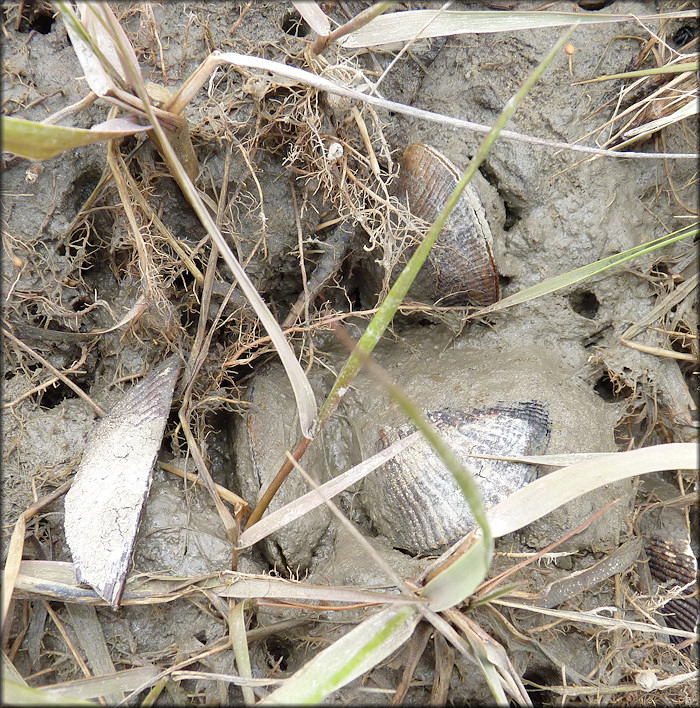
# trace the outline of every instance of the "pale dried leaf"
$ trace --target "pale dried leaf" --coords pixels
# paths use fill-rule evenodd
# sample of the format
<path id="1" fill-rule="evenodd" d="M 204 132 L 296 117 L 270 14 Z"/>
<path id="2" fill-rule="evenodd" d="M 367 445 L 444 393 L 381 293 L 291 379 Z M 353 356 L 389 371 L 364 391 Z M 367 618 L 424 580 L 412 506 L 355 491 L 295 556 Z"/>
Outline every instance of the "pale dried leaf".
<path id="1" fill-rule="evenodd" d="M 292 4 L 314 32 L 321 36 L 327 36 L 330 32 L 330 23 L 327 16 L 314 0 L 293 0 Z"/>

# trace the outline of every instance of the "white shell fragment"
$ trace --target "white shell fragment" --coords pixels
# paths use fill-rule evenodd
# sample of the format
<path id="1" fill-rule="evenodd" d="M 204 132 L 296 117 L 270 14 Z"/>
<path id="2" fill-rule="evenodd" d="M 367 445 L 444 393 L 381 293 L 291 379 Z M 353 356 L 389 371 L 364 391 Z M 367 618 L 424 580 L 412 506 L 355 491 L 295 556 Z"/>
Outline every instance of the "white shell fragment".
<path id="1" fill-rule="evenodd" d="M 179 359 L 174 356 L 164 361 L 128 392 L 99 423 L 91 435 L 73 483 L 65 499 L 65 536 L 73 558 L 78 581 L 92 586 L 101 597 L 114 607 L 119 604 L 125 583 L 142 509 L 150 487 L 152 470 L 160 447 L 180 367 Z"/>
<path id="2" fill-rule="evenodd" d="M 327 162 L 336 162 L 343 157 L 344 151 L 342 144 L 338 142 L 332 142 L 327 149 Z"/>

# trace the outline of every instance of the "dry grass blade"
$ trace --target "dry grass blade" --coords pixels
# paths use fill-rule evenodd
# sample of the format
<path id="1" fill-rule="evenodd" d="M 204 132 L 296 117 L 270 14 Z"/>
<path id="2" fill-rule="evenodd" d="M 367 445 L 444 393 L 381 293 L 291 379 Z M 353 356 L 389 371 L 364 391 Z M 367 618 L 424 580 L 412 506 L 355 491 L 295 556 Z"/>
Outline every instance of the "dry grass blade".
<path id="1" fill-rule="evenodd" d="M 109 676 L 98 676 L 57 684 L 43 686 L 40 690 L 51 696 L 59 696 L 71 700 L 82 700 L 95 698 L 99 696 L 119 694 L 123 691 L 130 691 L 149 683 L 161 672 L 157 667 L 145 666 L 114 673 Z"/>
<path id="2" fill-rule="evenodd" d="M 200 594 L 200 587 L 205 588 L 222 598 L 235 598 L 239 600 L 266 598 L 271 599 L 332 602 L 353 604 L 382 605 L 426 604 L 423 599 L 343 587 L 333 587 L 316 585 L 267 576 L 259 576 L 229 571 L 222 571 L 212 575 L 187 578 L 166 578 L 135 576 L 129 578 L 122 600 L 122 605 L 138 605 L 170 602 L 176 599 Z M 43 597 L 53 600 L 101 605 L 106 604 L 95 592 L 80 585 L 77 581 L 73 563 L 53 561 L 21 561 L 14 585 L 17 597 Z"/>
<path id="3" fill-rule="evenodd" d="M 538 519 L 565 503 L 574 499 L 591 490 L 616 481 L 652 472 L 677 469 L 697 469 L 696 446 L 691 443 L 669 443 L 610 455 L 606 457 L 580 463 L 560 469 L 527 485 L 490 509 L 487 513 L 495 538 L 512 532 Z"/>
<path id="4" fill-rule="evenodd" d="M 502 606 L 526 610 L 546 616 L 558 618 L 574 623 L 587 623 L 604 627 L 610 630 L 621 629 L 668 636 L 674 636 L 688 638 L 695 638 L 697 634 L 685 630 L 675 629 L 634 621 L 602 616 L 601 612 L 611 612 L 617 609 L 616 607 L 600 607 L 593 611 L 579 612 L 568 611 L 538 607 L 527 603 L 498 598 L 492 600 L 493 603 Z"/>
<path id="5" fill-rule="evenodd" d="M 636 127 L 625 130 L 622 136 L 626 140 L 619 146 L 624 147 L 632 143 L 649 137 L 653 134 L 659 131 L 669 127 L 673 124 L 691 117 L 698 114 L 698 104 L 696 96 L 690 95 L 685 103 L 675 110 L 655 119 Z M 669 103 L 666 110 L 673 107 L 677 104 L 678 100 Z"/>
<path id="6" fill-rule="evenodd" d="M 302 17 L 316 34 L 323 36 L 328 35 L 330 31 L 330 22 L 327 16 L 314 0 L 292 0 L 292 4 Z"/>
<path id="7" fill-rule="evenodd" d="M 290 380 L 298 406 L 302 433 L 308 437 L 316 416 L 316 401 L 307 379 L 279 325 L 265 303 L 219 230 L 173 148 L 156 115 L 147 93 L 133 49 L 111 10 L 106 6 L 100 6 L 99 18 L 101 24 L 109 30 L 110 41 L 114 44 L 121 67 L 127 78 L 127 83 L 132 86 L 152 125 L 158 147 L 166 161 L 173 177 L 192 206 L 211 239 L 217 246 L 227 264 L 235 274 L 239 285 L 255 310 L 263 325 L 270 335 Z M 169 107 L 172 102 L 165 101 L 164 107 Z"/>
<path id="8" fill-rule="evenodd" d="M 363 549 L 369 558 L 371 558 L 375 565 L 382 570 L 388 579 L 404 594 L 408 596 L 413 596 L 413 593 L 399 576 L 391 565 L 382 557 L 360 531 L 350 522 L 330 499 L 324 495 L 324 502 L 357 544 Z M 304 478 L 309 485 L 313 487 L 315 491 L 320 492 L 320 487 L 287 452 L 288 459 L 290 458 L 295 468 Z"/>
<path id="9" fill-rule="evenodd" d="M 311 46 L 310 51 L 315 54 L 321 53 L 325 48 L 329 44 L 365 25 L 376 17 L 389 10 L 395 3 L 391 1 L 383 0 L 367 8 L 353 17 L 347 22 L 329 34 L 321 34 Z"/>
<path id="10" fill-rule="evenodd" d="M 301 429 L 305 437 L 309 437 L 316 417 L 316 401 L 307 379 L 280 327 L 250 279 L 237 260 L 202 201 L 197 191 L 179 161 L 166 136 L 154 115 L 151 115 L 155 130 L 172 173 L 185 195 L 189 200 L 210 237 L 220 250 L 224 259 L 235 275 L 241 288 L 253 307 L 271 338 L 290 380 L 298 406 Z"/>
<path id="11" fill-rule="evenodd" d="M 100 41 L 90 33 L 73 11 L 69 4 L 65 2 L 56 2 L 57 8 L 62 17 L 76 55 L 85 73 L 86 80 L 93 92 L 99 96 L 103 97 L 116 88 L 126 88 L 126 80 L 121 68 L 113 42 L 101 32 Z M 94 25 L 95 16 L 88 8 L 88 3 L 83 3 L 83 10 L 90 13 L 90 20 L 93 30 L 97 29 Z"/>
<path id="12" fill-rule="evenodd" d="M 117 674 L 107 647 L 102 629 L 99 622 L 96 611 L 92 606 L 67 603 L 66 607 L 79 642 L 93 671 L 100 677 Z M 118 702 L 124 699 L 124 695 L 121 691 L 113 694 L 101 693 L 109 704 Z"/>
<path id="13" fill-rule="evenodd" d="M 238 542 L 238 547 L 242 549 L 253 545 L 277 530 L 297 519 L 354 484 L 420 439 L 420 433 L 417 432 L 400 440 L 349 470 L 337 476 L 317 489 L 313 490 L 289 504 L 269 514 L 245 530 Z"/>
<path id="14" fill-rule="evenodd" d="M 244 683 L 240 683 L 245 705 L 252 705 L 255 701 L 255 697 L 248 681 L 253 681 L 252 677 L 250 659 L 246 634 L 244 611 L 247 603 L 243 602 L 236 603 L 231 599 L 228 617 L 229 632 L 236 659 L 236 665 Z"/>
<path id="15" fill-rule="evenodd" d="M 491 127 L 429 111 L 370 95 L 348 88 L 323 77 L 295 67 L 258 57 L 254 57 L 232 52 L 224 52 L 214 51 L 181 87 L 167 106 L 170 111 L 178 112 L 187 104 L 207 81 L 216 67 L 221 64 L 232 64 L 236 66 L 268 71 L 277 76 L 285 77 L 330 93 L 352 99 L 398 113 L 419 119 L 482 133 L 488 133 Z M 589 154 L 627 159 L 697 159 L 696 153 L 667 153 L 623 152 L 542 139 L 509 130 L 501 130 L 498 137 L 534 144 L 559 150 L 567 150 Z"/>
<path id="16" fill-rule="evenodd" d="M 228 674 L 214 673 L 210 672 L 178 670 L 172 672 L 171 676 L 173 680 L 178 680 L 198 679 L 227 682 L 242 687 L 242 689 L 250 689 L 257 686 L 262 687 L 273 686 L 277 686 L 284 683 L 286 679 L 255 678 L 245 677 Z"/>
<path id="17" fill-rule="evenodd" d="M 466 33 L 509 32 L 567 26 L 578 23 L 590 24 L 671 18 L 692 16 L 692 11 L 635 17 L 631 15 L 618 15 L 599 13 L 532 12 L 502 11 L 459 11 L 411 10 L 380 16 L 364 27 L 339 41 L 343 47 L 356 49 L 362 47 L 386 45 L 421 38 L 447 36 Z"/>

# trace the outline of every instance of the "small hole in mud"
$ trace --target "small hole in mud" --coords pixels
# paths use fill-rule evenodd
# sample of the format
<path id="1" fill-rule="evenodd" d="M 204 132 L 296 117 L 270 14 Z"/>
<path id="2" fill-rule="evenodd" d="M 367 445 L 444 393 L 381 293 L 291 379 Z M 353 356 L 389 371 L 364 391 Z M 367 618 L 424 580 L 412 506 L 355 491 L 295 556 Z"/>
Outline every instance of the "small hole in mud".
<path id="1" fill-rule="evenodd" d="M 81 312 L 89 307 L 94 304 L 94 300 L 90 294 L 85 293 L 75 298 L 71 303 L 71 309 L 75 312 Z"/>
<path id="2" fill-rule="evenodd" d="M 665 261 L 660 261 L 654 265 L 650 271 L 651 276 L 657 276 L 665 277 L 670 275 L 669 265 Z"/>
<path id="3" fill-rule="evenodd" d="M 22 14 L 18 30 L 22 33 L 27 33 L 34 31 L 43 34 L 49 34 L 55 21 L 54 9 L 49 3 L 35 0 L 29 0 L 22 5 Z"/>
<path id="4" fill-rule="evenodd" d="M 100 171 L 95 168 L 88 168 L 75 179 L 67 191 L 67 197 L 63 203 L 71 206 L 74 211 L 78 211 L 92 193 L 97 185 L 101 177 Z"/>
<path id="5" fill-rule="evenodd" d="M 611 4 L 612 4 L 613 0 L 579 0 L 578 4 L 581 8 L 585 10 L 592 11 L 600 10 Z"/>
<path id="6" fill-rule="evenodd" d="M 599 311 L 600 304 L 597 298 L 593 292 L 589 290 L 578 290 L 568 295 L 568 300 L 571 307 L 574 312 L 588 319 L 594 319 Z"/>
<path id="7" fill-rule="evenodd" d="M 394 550 L 410 558 L 415 558 L 415 554 L 409 551 L 398 547 L 394 547 Z"/>
<path id="8" fill-rule="evenodd" d="M 499 290 L 502 290 L 508 286 L 509 286 L 512 281 L 512 277 L 508 276 L 499 275 Z"/>
<path id="9" fill-rule="evenodd" d="M 184 308 L 180 315 L 180 324 L 185 330 L 189 330 L 190 327 L 194 326 L 195 322 L 190 311 Z"/>
<path id="10" fill-rule="evenodd" d="M 280 639 L 275 639 L 267 641 L 268 663 L 271 668 L 277 667 L 281 671 L 286 671 L 288 667 L 288 658 L 292 651 L 292 647 L 290 642 Z"/>
<path id="11" fill-rule="evenodd" d="M 521 209 L 504 199 L 505 214 L 504 231 L 508 231 L 521 219 Z"/>
<path id="12" fill-rule="evenodd" d="M 695 29 L 693 25 L 689 24 L 685 24 L 678 29 L 674 34 L 672 40 L 674 45 L 678 48 L 682 47 L 693 39 L 695 35 Z"/>
<path id="13" fill-rule="evenodd" d="M 555 703 L 556 695 L 545 687 L 559 684 L 560 678 L 558 673 L 551 669 L 543 668 L 527 672 L 523 676 L 523 682 L 527 685 L 528 695 L 532 698 L 534 705 L 551 705 Z"/>
<path id="14" fill-rule="evenodd" d="M 49 10 L 45 9 L 39 9 L 34 14 L 33 20 L 31 24 L 31 29 L 36 31 L 41 34 L 45 35 L 50 33 L 55 20 L 53 13 Z"/>
<path id="15" fill-rule="evenodd" d="M 40 404 L 42 408 L 52 409 L 59 405 L 62 401 L 74 398 L 77 398 L 77 394 L 65 384 L 61 381 L 57 386 L 48 388 L 43 394 L 41 398 Z"/>
<path id="16" fill-rule="evenodd" d="M 612 381 L 608 374 L 603 374 L 596 382 L 594 386 L 594 390 L 603 401 L 609 402 L 624 400 L 631 391 L 628 387 L 617 385 Z"/>
<path id="17" fill-rule="evenodd" d="M 197 640 L 203 644 L 206 644 L 206 633 L 204 630 L 200 630 L 193 635 Z"/>
<path id="18" fill-rule="evenodd" d="M 281 28 L 287 34 L 296 37 L 305 37 L 309 32 L 309 27 L 302 19 L 299 13 L 295 11 L 288 11 L 283 18 Z"/>

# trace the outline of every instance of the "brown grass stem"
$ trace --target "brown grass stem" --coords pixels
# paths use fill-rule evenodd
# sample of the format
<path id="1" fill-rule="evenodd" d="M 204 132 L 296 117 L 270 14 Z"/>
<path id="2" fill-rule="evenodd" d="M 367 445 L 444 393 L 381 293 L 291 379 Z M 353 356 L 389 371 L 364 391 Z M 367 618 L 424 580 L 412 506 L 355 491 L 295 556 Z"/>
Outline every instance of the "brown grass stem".
<path id="1" fill-rule="evenodd" d="M 264 493 L 262 497 L 249 518 L 245 528 L 247 529 L 258 521 L 259 521 L 277 491 L 293 468 L 293 464 L 288 458 L 283 464 L 277 474 Z M 307 437 L 303 437 L 291 454 L 292 458 L 298 462 L 305 452 L 312 439 Z"/>

